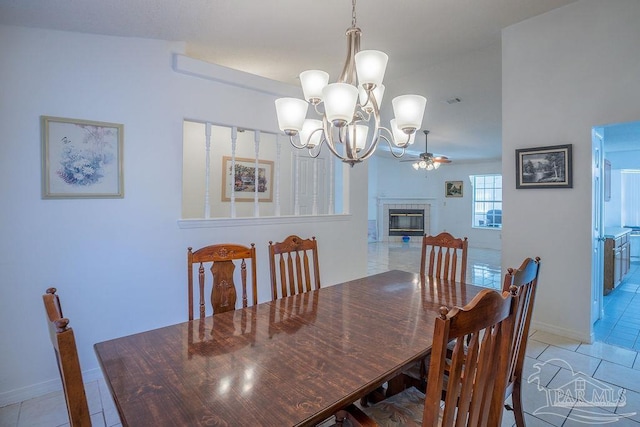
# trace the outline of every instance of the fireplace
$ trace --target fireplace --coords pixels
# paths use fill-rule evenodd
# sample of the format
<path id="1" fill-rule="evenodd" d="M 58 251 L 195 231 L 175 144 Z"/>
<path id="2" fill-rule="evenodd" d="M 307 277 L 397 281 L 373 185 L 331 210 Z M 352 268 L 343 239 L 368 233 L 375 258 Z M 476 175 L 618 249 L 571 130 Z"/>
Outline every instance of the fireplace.
<path id="1" fill-rule="evenodd" d="M 422 235 L 430 233 L 430 203 L 436 203 L 435 199 L 421 198 L 380 197 L 378 197 L 377 213 L 376 222 L 377 237 L 375 241 L 390 242 L 395 242 L 399 243 L 405 241 L 405 237 L 409 237 L 410 242 L 416 242 L 421 241 Z M 392 234 L 389 230 L 390 220 L 390 211 L 396 211 L 396 210 L 416 212 L 422 212 L 423 216 L 421 226 L 422 232 L 414 232 L 409 234 L 405 232 L 396 232 Z"/>
<path id="2" fill-rule="evenodd" d="M 424 234 L 424 209 L 389 209 L 389 226 L 388 230 L 389 236 L 420 236 Z"/>

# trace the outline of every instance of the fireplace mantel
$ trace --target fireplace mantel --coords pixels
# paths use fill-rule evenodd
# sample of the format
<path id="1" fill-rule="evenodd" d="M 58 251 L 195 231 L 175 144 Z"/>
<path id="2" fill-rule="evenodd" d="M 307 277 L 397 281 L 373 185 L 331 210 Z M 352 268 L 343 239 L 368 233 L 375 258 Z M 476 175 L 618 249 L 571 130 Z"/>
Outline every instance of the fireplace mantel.
<path id="1" fill-rule="evenodd" d="M 390 197 L 382 196 L 377 198 L 378 204 L 385 203 L 393 203 L 397 204 L 408 203 L 425 203 L 429 204 L 431 200 L 432 201 L 436 200 L 436 198 L 429 198 L 407 197 Z"/>

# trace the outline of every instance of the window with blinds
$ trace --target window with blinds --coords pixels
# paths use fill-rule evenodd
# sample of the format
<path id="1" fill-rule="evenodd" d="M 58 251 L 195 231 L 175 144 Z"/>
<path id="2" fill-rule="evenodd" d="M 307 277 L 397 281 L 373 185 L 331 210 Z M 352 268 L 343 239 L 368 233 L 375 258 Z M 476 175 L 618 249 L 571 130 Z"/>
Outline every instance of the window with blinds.
<path id="1" fill-rule="evenodd" d="M 628 227 L 640 228 L 640 170 L 621 170 L 621 218 L 623 226 Z"/>

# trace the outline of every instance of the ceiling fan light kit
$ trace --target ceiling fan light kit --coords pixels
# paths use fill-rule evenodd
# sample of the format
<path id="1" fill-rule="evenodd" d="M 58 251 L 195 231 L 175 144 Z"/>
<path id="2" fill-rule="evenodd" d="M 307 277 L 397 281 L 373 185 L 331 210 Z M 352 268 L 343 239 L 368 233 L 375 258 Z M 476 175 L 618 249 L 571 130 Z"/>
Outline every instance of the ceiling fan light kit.
<path id="1" fill-rule="evenodd" d="M 399 158 L 403 156 L 406 147 L 413 143 L 416 131 L 421 127 L 427 99 L 419 95 L 401 95 L 392 100 L 394 115 L 389 128 L 381 126 L 379 109 L 384 93 L 383 80 L 388 60 L 386 53 L 373 50 L 360 50 L 361 31 L 356 25 L 355 0 L 352 0 L 352 25 L 346 32 L 348 47 L 346 62 L 337 83 L 329 83 L 329 74 L 319 70 L 308 70 L 301 73 L 300 78 L 305 100 L 293 98 L 280 98 L 275 101 L 279 128 L 287 135 L 295 148 L 308 150 L 310 156 L 317 157 L 324 142 L 335 156 L 352 166 L 371 157 L 381 139 L 386 141 L 393 156 Z M 322 120 L 306 119 L 309 104 Z"/>
<path id="2" fill-rule="evenodd" d="M 427 141 L 429 130 L 424 130 L 425 138 L 425 151 L 419 155 L 419 160 L 405 160 L 408 161 L 413 161 L 412 166 L 415 170 L 424 170 L 428 171 L 435 170 L 439 168 L 441 164 L 446 163 L 452 163 L 446 156 L 434 156 L 432 153 L 428 152 Z"/>

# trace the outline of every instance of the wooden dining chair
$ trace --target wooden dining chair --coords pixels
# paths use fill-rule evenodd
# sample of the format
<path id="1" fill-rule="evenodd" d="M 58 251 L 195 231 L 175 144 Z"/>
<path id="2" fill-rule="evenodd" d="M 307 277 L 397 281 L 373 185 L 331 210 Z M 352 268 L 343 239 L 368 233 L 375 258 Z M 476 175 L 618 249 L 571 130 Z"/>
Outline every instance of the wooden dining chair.
<path id="1" fill-rule="evenodd" d="M 429 379 L 425 395 L 413 387 L 369 407 L 360 408 L 351 404 L 346 410 L 338 412 L 336 419 L 338 425 L 383 426 L 424 426 L 428 427 L 460 425 L 478 427 L 488 426 L 497 427 L 501 422 L 513 332 L 518 300 L 516 287 L 502 293 L 484 288 L 466 307 L 441 308 L 439 317 L 435 319 L 434 335 L 429 372 Z M 449 342 L 456 340 L 456 344 L 451 350 Z M 468 344 L 461 338 L 469 336 Z M 441 393 L 446 387 L 446 394 Z"/>
<path id="2" fill-rule="evenodd" d="M 269 241 L 269 253 L 272 296 L 273 301 L 281 298 L 321 288 L 317 246 L 317 242 L 315 236 L 309 239 L 303 239 L 296 235 L 290 235 L 284 241 L 276 243 Z"/>
<path id="3" fill-rule="evenodd" d="M 522 401 L 522 377 L 525 355 L 536 292 L 540 265 L 540 258 L 526 258 L 518 269 L 508 268 L 503 284 L 503 291 L 516 287 L 518 291 L 518 303 L 514 334 L 511 349 L 510 365 L 505 396 L 505 400 L 510 394 L 512 397 L 512 405 L 504 405 L 507 409 L 513 411 L 517 427 L 525 427 L 525 422 Z"/>
<path id="4" fill-rule="evenodd" d="M 450 291 L 455 292 L 456 282 L 463 285 L 466 281 L 466 276 L 468 241 L 467 237 L 457 238 L 445 231 L 435 236 L 423 235 L 420 273 L 423 284 L 426 284 L 429 278 L 443 279 L 452 283 L 440 284 L 446 286 L 451 285 Z M 427 370 L 429 361 L 428 357 L 409 367 L 397 377 L 390 381 L 386 393 L 389 396 L 408 386 L 414 385 L 422 390 L 426 388 Z M 366 405 L 366 401 L 362 400 L 361 404 Z"/>
<path id="5" fill-rule="evenodd" d="M 468 241 L 467 237 L 461 238 L 456 238 L 447 232 L 443 232 L 435 236 L 423 235 L 420 273 L 421 277 L 427 276 L 456 281 L 464 283 L 466 280 L 467 256 Z"/>
<path id="6" fill-rule="evenodd" d="M 70 427 L 91 426 L 90 414 L 86 397 L 73 329 L 68 326 L 70 320 L 63 317 L 60 301 L 55 288 L 49 288 L 43 296 L 43 300 L 48 322 L 50 336 L 56 358 L 61 379 L 70 423 Z"/>
<path id="7" fill-rule="evenodd" d="M 239 261 L 240 265 L 241 295 L 242 307 L 248 307 L 247 278 L 247 260 L 249 260 L 251 276 L 250 280 L 252 305 L 257 305 L 256 257 L 255 246 L 252 242 L 250 247 L 229 243 L 206 246 L 195 251 L 188 247 L 188 284 L 189 320 L 194 320 L 194 265 L 198 265 L 197 273 L 198 277 L 199 307 L 200 318 L 205 317 L 205 264 L 211 263 L 210 270 L 212 274 L 210 300 L 214 315 L 224 312 L 235 310 L 238 294 L 234 280 L 236 267 L 235 261 Z"/>

